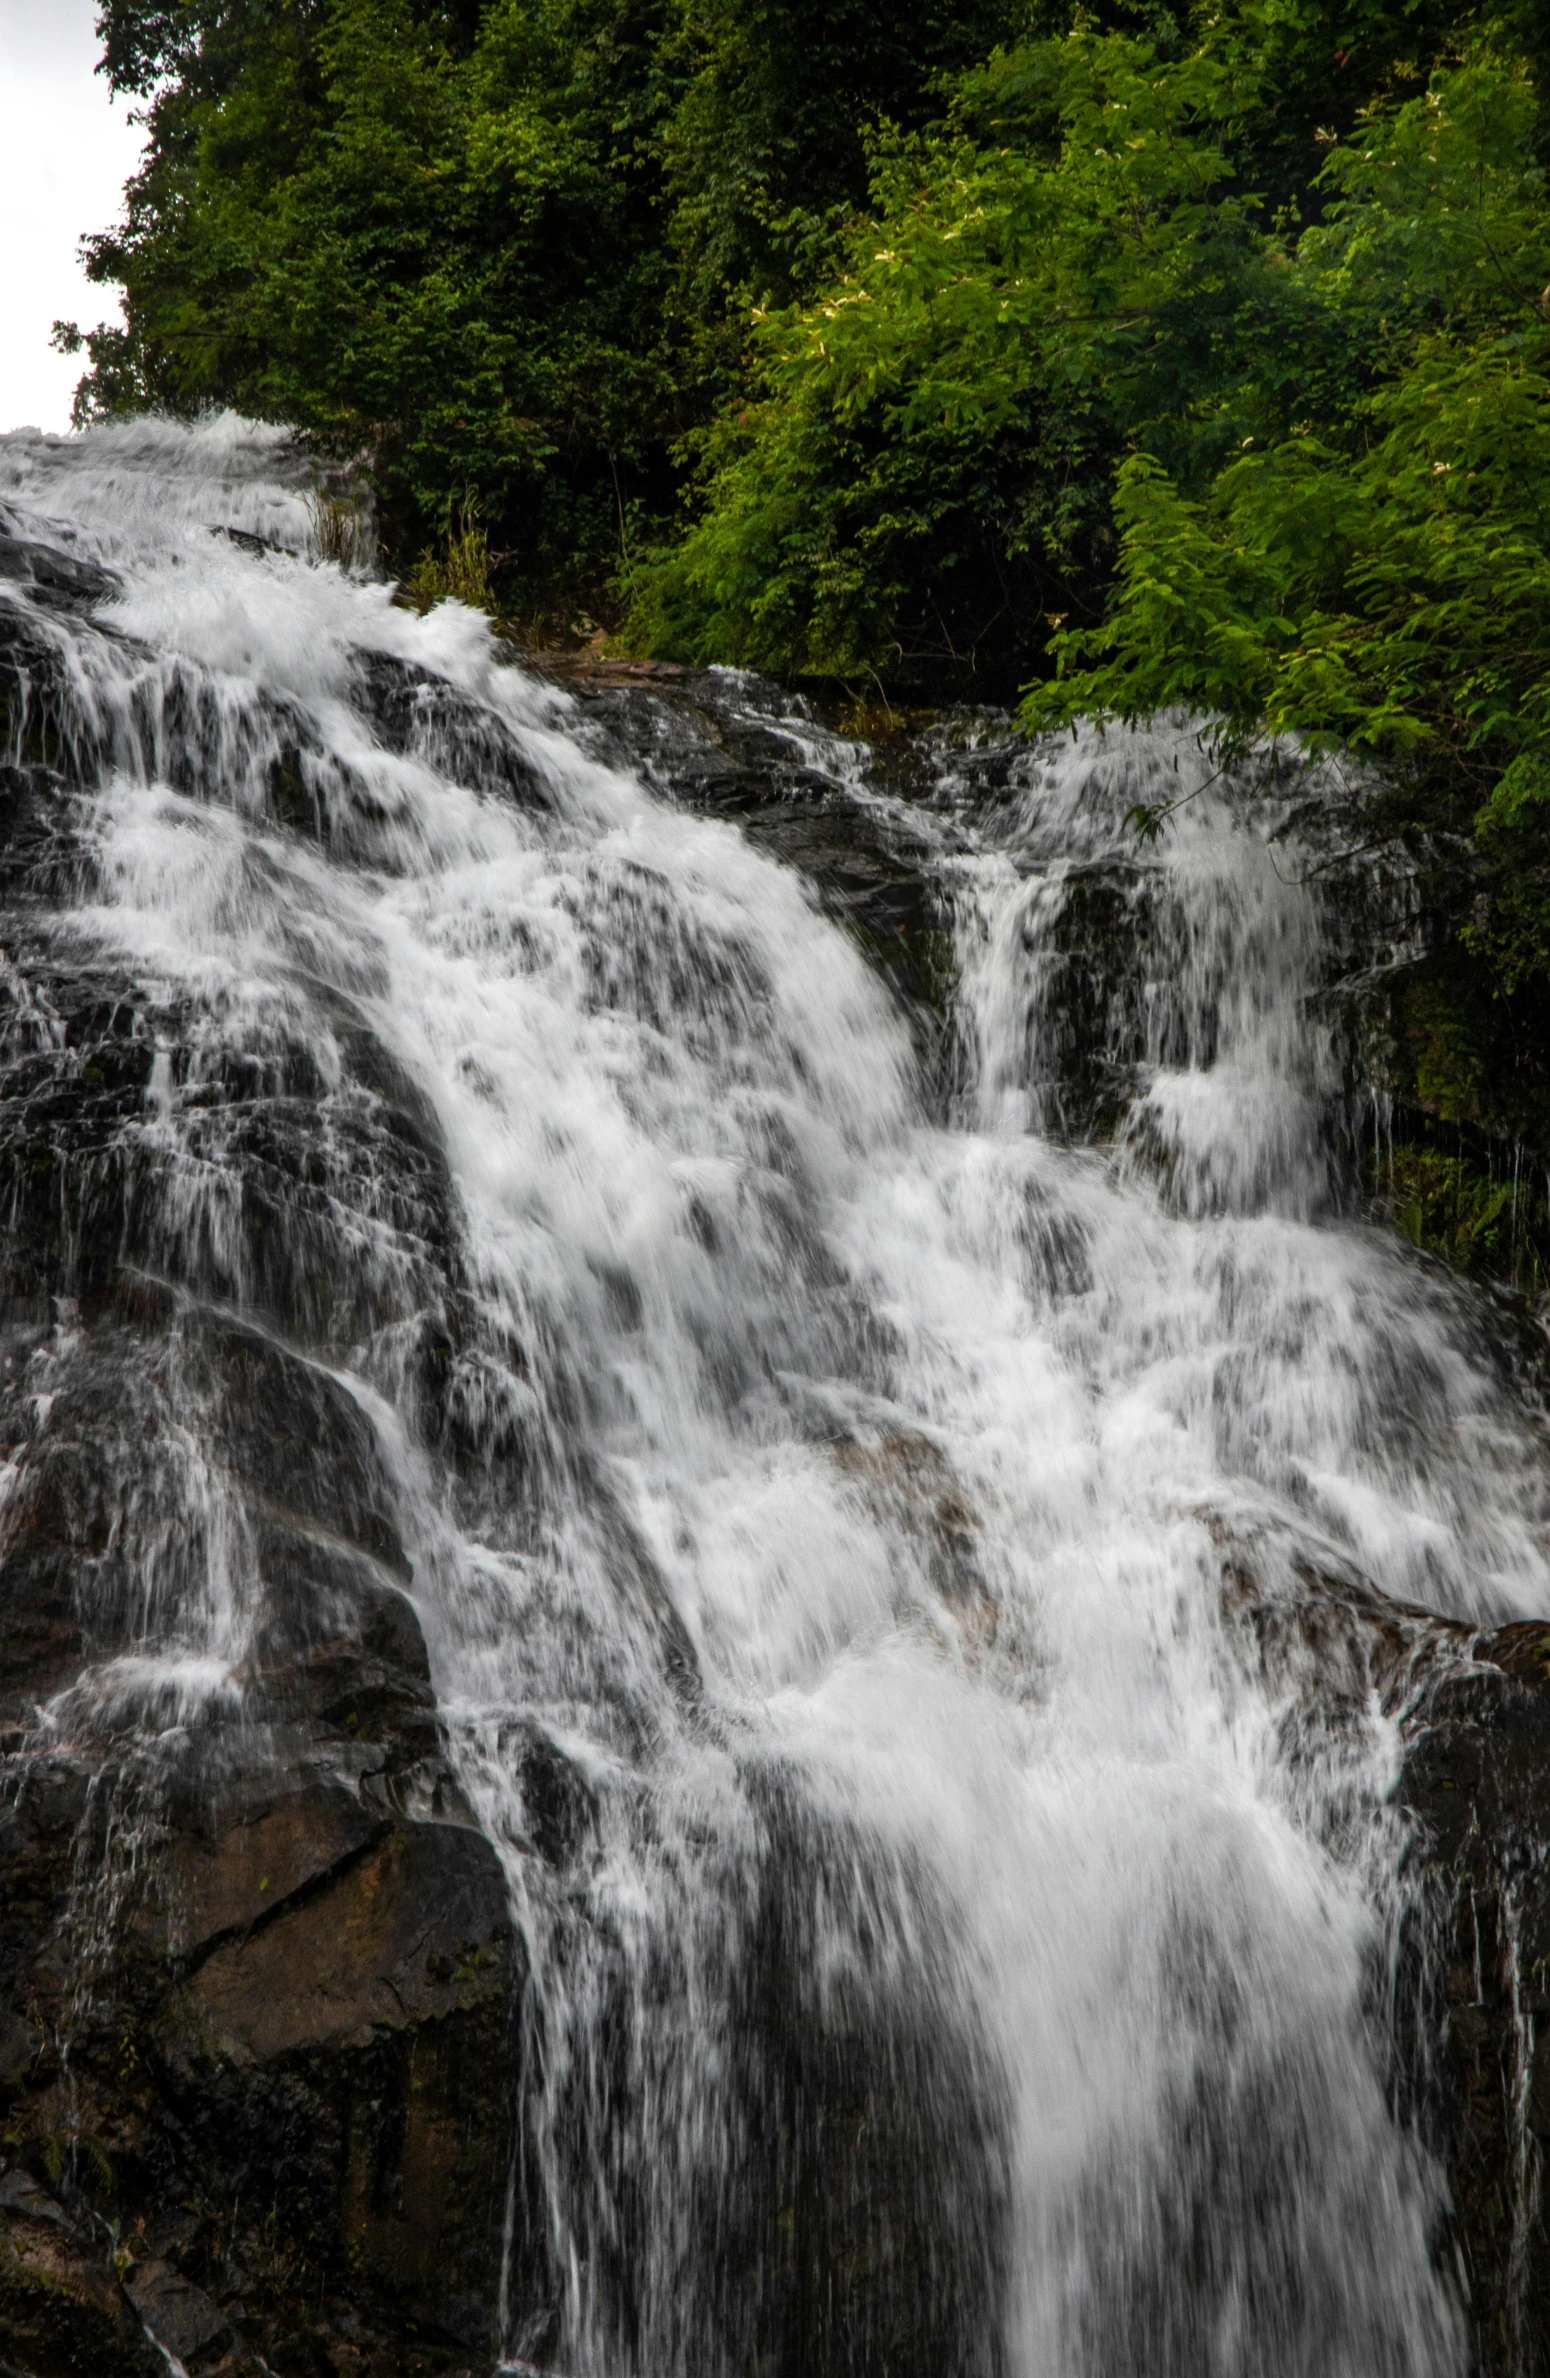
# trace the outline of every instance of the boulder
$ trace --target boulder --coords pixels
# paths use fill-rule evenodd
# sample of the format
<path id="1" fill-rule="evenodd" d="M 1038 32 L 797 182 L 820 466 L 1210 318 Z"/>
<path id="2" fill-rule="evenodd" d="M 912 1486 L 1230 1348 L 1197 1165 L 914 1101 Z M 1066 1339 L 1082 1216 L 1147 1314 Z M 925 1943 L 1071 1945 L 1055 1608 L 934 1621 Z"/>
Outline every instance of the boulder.
<path id="1" fill-rule="evenodd" d="M 348 2370 L 398 2378 L 492 2366 L 514 2120 L 513 1990 L 521 1971 L 501 1861 L 477 1830 L 437 1749 L 423 1649 L 402 1596 L 388 1633 L 380 1611 L 310 1649 L 302 1674 L 267 1678 L 290 1716 L 204 1729 L 173 1769 L 149 1777 L 111 1747 L 92 1741 L 12 1752 L 0 1836 L 0 2082 L 12 2165 L 0 2181 L 0 2360 L 30 2377 L 166 2368 L 144 2340 L 159 2339 L 192 2374 Z M 139 1864 L 92 1867 L 93 1803 L 106 1795 L 141 1833 Z M 303 1714 L 320 1668 L 340 1719 Z M 108 1912 L 96 1903 L 103 1874 L 117 1895 Z"/>

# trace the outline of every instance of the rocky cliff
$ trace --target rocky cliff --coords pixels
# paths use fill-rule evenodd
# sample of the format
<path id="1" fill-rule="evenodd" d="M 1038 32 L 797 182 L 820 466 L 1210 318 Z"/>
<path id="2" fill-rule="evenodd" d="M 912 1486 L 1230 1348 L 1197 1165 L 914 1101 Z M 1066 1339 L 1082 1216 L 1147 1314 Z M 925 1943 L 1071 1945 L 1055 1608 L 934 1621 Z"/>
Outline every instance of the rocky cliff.
<path id="1" fill-rule="evenodd" d="M 5 2093 L 0 2363 L 30 2373 L 164 2371 L 163 2347 L 190 2369 L 435 2371 L 488 2367 L 512 2174 L 515 1998 L 522 1984 L 503 1871 L 445 1766 L 423 1644 L 371 1429 L 325 1365 L 287 1350 L 277 1332 L 310 1321 L 319 1231 L 304 1209 L 354 1169 L 433 1231 L 439 1173 L 420 1110 L 390 1089 L 360 1095 L 362 1145 L 325 1157 L 305 1078 L 227 1078 L 209 1087 L 208 1129 L 245 1185 L 243 1253 L 265 1289 L 241 1319 L 168 1251 L 173 1152 L 125 1146 L 119 1125 L 145 1110 L 155 1065 L 187 1070 L 175 1017 L 149 1014 L 144 989 L 75 960 L 48 931 L 59 887 L 88 867 L 50 710 L 58 655 L 0 607 L 0 665 L 14 757 L 2 774 L 5 984 L 0 1111 L 0 1315 L 8 1530 L 0 1603 L 4 1773 L 0 1829 L 0 2057 Z M 159 1564 L 206 1560 L 221 1529 L 242 1535 L 263 1584 L 266 1624 L 228 1707 L 182 1708 L 175 1659 L 147 1680 L 134 1659 Z M 63 609 L 102 594 L 101 578 L 65 556 L 10 542 L 0 566 Z"/>
<path id="2" fill-rule="evenodd" d="M 293 970 L 327 1017 L 332 1075 L 302 1036 L 235 1051 L 170 975 L 111 963 L 68 923 L 101 864 L 83 794 L 116 764 L 110 734 L 85 745 L 62 631 L 101 608 L 113 582 L 75 551 L 7 534 L 0 568 L 27 601 L 0 605 L 0 1003 L 0 1879 L 0 2372 L 33 2378 L 185 2369 L 191 2378 L 485 2376 L 504 2347 L 549 2368 L 565 2293 L 527 2119 L 546 2047 L 517 1909 L 528 1891 L 570 1893 L 595 1844 L 594 1784 L 552 1731 L 516 1729 L 521 1826 L 496 1847 L 477 1821 L 438 1712 L 399 1475 L 430 1447 L 481 1522 L 502 1499 L 532 1531 L 539 1488 L 518 1422 L 497 1414 L 441 1124 L 356 997 L 315 979 L 300 935 Z M 734 2044 L 726 2077 L 745 2178 L 734 2206 L 715 2206 L 718 2268 L 694 2276 L 739 2367 L 772 2378 L 985 2378 L 1001 2366 L 986 2308 L 1005 2300 L 1012 2158 L 985 2052 L 967 2043 L 924 1953 L 909 2007 L 828 1984 L 811 1908 L 845 1908 L 861 1970 L 888 1947 L 848 1833 L 750 1760 L 759 1857 L 725 1975 Z M 1550 2370 L 1550 2216 L 1538 2178 L 1550 2093 L 1537 2027 L 1550 2013 L 1550 1630 L 1471 1628 L 1382 1595 L 1358 1573 L 1301 1574 L 1284 1592 L 1225 1534 L 1217 1544 L 1227 1640 L 1311 1742 L 1382 1712 L 1399 1742 L 1394 1789 L 1414 1893 L 1391 2019 L 1395 2105 L 1444 2162 L 1452 2204 L 1434 2253 L 1468 2290 L 1479 2368 L 1497 2378 Z M 952 871 L 974 838 L 943 782 L 961 762 L 982 808 L 1010 798 L 1007 747 L 978 720 L 888 734 L 871 777 L 813 764 L 758 690 L 709 678 L 603 670 L 579 681 L 575 733 L 798 869 L 906 1005 L 928 1100 L 945 1111 L 959 1063 L 948 1019 Z M 1068 1138 L 1107 1133 L 1134 1087 L 1133 1044 L 1150 994 L 1136 954 L 1134 871 L 1109 857 L 1073 877 L 1057 957 L 1072 1007 L 1052 1100 Z M 832 1416 L 813 1426 L 844 1498 L 910 1540 L 974 1662 L 1023 1658 L 980 1559 L 981 1518 L 928 1436 L 855 1432 Z M 539 809 L 546 789 L 452 684 L 374 653 L 354 694 L 385 751 L 441 750 L 502 800 Z M 302 713 L 273 705 L 259 789 L 275 831 L 310 846 L 346 835 Z M 610 1517 L 651 1665 L 695 1727 L 696 1658 L 643 1544 Z M 207 780 L 228 729 L 194 681 L 170 679 L 154 722 L 155 768 L 173 787 Z M 1081 1230 L 1028 1195 L 1023 1260 L 1051 1297 L 1090 1280 Z M 393 1339 L 415 1440 L 396 1435 L 344 1358 L 369 1333 Z M 603 2093 L 627 2088 L 629 2012 L 602 2002 L 596 2055 Z M 212 1661 L 226 1594 L 244 1603 L 230 1667 Z M 614 2202 L 621 2267 L 640 2210 L 628 2174 Z M 1518 1346 L 1508 1308 L 1470 1326 Z"/>

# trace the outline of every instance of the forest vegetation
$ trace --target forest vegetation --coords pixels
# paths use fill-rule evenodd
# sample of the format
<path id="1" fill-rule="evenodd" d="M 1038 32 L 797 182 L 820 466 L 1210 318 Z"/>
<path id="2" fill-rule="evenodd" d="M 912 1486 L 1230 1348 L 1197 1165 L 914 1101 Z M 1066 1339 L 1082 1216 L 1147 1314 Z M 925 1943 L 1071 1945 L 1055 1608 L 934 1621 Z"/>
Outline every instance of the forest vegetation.
<path id="1" fill-rule="evenodd" d="M 79 413 L 234 404 L 363 460 L 388 556 L 423 594 L 484 583 L 531 638 L 610 627 L 637 651 L 874 689 L 884 700 L 1015 699 L 1030 729 L 1187 710 L 1228 750 L 1283 736 L 1373 783 L 1362 825 L 1419 853 L 1443 930 L 1398 1002 L 1396 1079 L 1414 1127 L 1404 1183 L 1418 1234 L 1499 1264 L 1498 1152 L 1550 1160 L 1550 17 L 1537 0 L 1096 0 L 428 0 L 103 0 L 104 72 L 145 108 L 151 138 L 122 222 L 89 242 L 91 273 L 125 290 L 125 327 L 91 334 Z M 1541 1199 L 1532 1277 L 1550 1264 L 1550 1211 Z"/>

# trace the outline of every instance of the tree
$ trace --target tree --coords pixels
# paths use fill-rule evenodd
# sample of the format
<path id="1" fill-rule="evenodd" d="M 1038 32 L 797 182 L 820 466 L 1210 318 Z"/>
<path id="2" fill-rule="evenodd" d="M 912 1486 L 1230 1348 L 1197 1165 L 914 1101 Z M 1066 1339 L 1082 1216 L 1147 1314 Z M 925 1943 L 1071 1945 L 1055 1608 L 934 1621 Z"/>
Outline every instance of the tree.
<path id="1" fill-rule="evenodd" d="M 817 266 L 827 226 L 864 194 L 863 128 L 881 110 L 927 114 L 932 75 L 992 37 L 993 21 L 928 0 L 891 12 L 649 0 L 107 0 L 101 21 L 106 73 L 147 103 L 150 141 L 121 226 L 90 243 L 90 272 L 125 289 L 125 330 L 93 334 L 80 414 L 228 403 L 361 455 L 375 480 L 390 546 L 402 560 L 473 506 L 506 559 L 507 599 L 522 611 L 556 614 L 603 603 L 639 520 L 665 524 L 676 500 L 675 444 L 738 379 L 750 292 L 795 289 Z"/>

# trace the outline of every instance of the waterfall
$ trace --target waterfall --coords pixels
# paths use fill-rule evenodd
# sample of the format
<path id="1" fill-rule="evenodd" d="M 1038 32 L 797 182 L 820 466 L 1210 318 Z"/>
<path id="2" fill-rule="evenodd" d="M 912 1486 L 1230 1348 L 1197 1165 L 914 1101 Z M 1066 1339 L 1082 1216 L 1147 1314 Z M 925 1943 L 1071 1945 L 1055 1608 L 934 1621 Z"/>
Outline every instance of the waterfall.
<path id="1" fill-rule="evenodd" d="M 149 1404 L 96 1448 L 125 1519 L 91 1570 L 113 1638 L 42 1714 L 46 1726 L 240 1727 L 280 1611 L 258 1510 L 210 1447 L 234 1426 L 218 1348 L 261 1343 L 344 1401 L 385 1485 L 352 1525 L 398 1545 L 460 1785 L 504 1860 L 525 1955 L 503 2313 L 506 2364 L 591 2378 L 730 2378 L 827 2370 L 1020 2378 L 1447 2378 L 1467 2365 L 1439 2174 L 1391 2090 L 1385 2007 L 1404 1907 L 1404 1824 L 1392 1806 L 1406 1679 L 1370 1643 L 1550 1608 L 1540 1452 L 1459 1290 L 1346 1207 L 1328 903 L 1276 782 L 1220 779 L 1184 726 L 1026 748 L 988 723 L 926 745 L 928 781 L 902 793 L 866 749 L 734 675 L 601 713 L 519 665 L 456 603 L 419 618 L 317 554 L 305 463 L 284 436 L 229 419 L 0 440 L 0 510 L 54 573 L 0 578 L 0 626 L 38 658 L 9 721 L 13 760 L 56 771 L 51 903 L 29 928 L 49 967 L 117 984 L 135 1011 L 82 1280 L 124 1247 L 171 1315 Z M 949 1059 L 935 1080 L 897 993 L 770 839 L 691 798 L 720 718 L 912 847 L 950 937 Z M 9 1509 L 68 1395 L 74 1306 L 31 1359 Z M 9 1062 L 60 1043 L 57 1019 L 10 950 Z M 302 1428 L 274 1495 L 328 1503 Z M 1137 841 L 1127 811 L 1179 799 L 1159 841 Z"/>

